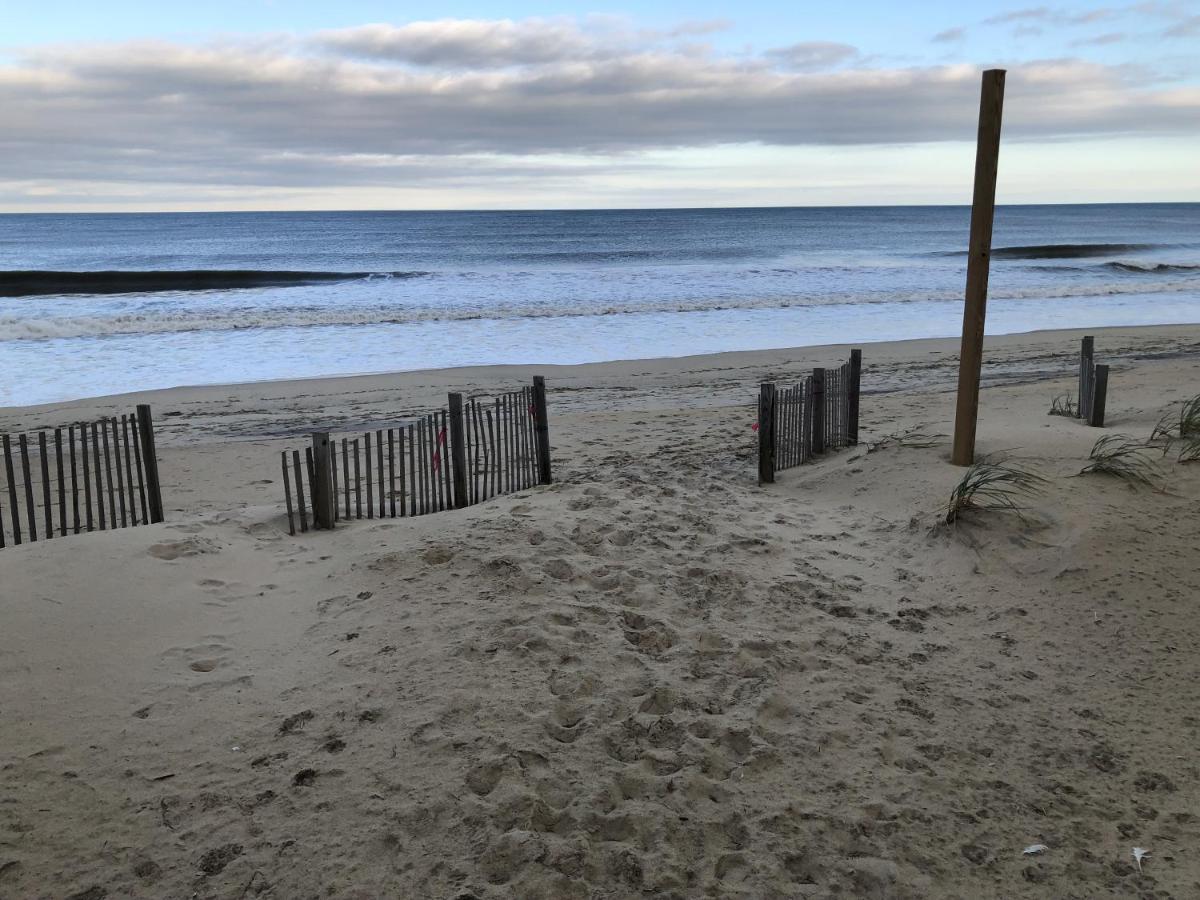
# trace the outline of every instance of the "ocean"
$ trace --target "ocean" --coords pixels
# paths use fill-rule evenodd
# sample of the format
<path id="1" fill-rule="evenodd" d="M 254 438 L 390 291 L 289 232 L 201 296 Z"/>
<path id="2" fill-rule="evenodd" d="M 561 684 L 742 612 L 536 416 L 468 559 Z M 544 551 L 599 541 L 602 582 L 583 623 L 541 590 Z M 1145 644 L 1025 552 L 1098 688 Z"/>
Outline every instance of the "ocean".
<path id="1" fill-rule="evenodd" d="M 969 215 L 966 206 L 504 212 L 385 212 L 0 215 L 0 406 L 25 405 L 149 388 L 498 363 L 562 364 L 820 344 L 950 336 L 960 333 Z M 1005 206 L 997 209 L 988 316 L 989 334 L 1048 328 L 1200 322 L 1200 204 Z"/>

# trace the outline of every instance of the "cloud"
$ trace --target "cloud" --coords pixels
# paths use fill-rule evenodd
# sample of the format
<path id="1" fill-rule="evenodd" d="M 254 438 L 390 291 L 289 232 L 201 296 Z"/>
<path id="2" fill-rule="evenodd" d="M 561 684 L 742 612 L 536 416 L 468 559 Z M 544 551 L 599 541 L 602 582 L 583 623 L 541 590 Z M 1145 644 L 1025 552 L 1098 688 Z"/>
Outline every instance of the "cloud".
<path id="1" fill-rule="evenodd" d="M 932 42 L 943 43 L 947 43 L 961 41 L 966 37 L 966 27 L 959 26 L 946 29 L 936 34 L 932 37 Z"/>
<path id="2" fill-rule="evenodd" d="M 333 51 L 364 58 L 412 63 L 417 65 L 473 68 L 536 64 L 593 57 L 599 48 L 590 43 L 575 22 L 533 19 L 516 22 L 509 20 L 445 20 L 416 22 L 400 26 L 385 24 L 371 24 L 319 33 L 315 41 Z"/>
<path id="3" fill-rule="evenodd" d="M 831 68 L 855 58 L 860 54 L 855 47 L 842 43 L 819 41 L 810 41 L 768 51 L 767 56 L 789 69 L 796 71 L 813 71 Z"/>
<path id="4" fill-rule="evenodd" d="M 1007 24 L 1017 22 L 1035 22 L 1058 25 L 1085 25 L 1109 19 L 1119 14 L 1122 10 L 1110 7 L 1103 7 L 1077 12 L 1041 6 L 1016 10 L 990 17 L 984 20 L 984 24 L 992 25 Z"/>
<path id="5" fill-rule="evenodd" d="M 625 154 L 737 144 L 832 147 L 974 140 L 980 70 L 970 65 L 875 68 L 845 44 L 810 42 L 751 56 L 671 45 L 668 34 L 594 32 L 567 22 L 510 23 L 503 21 L 437 29 L 424 45 L 403 27 L 367 32 L 352 28 L 355 49 L 331 52 L 328 34 L 311 39 L 224 42 L 201 47 L 163 41 L 36 48 L 0 68 L 0 179 L 18 183 L 206 184 L 247 186 L 412 185 L 435 179 L 501 179 L 536 166 L 562 172 L 565 158 L 617 161 Z M 1041 140 L 1094 135 L 1198 133 L 1200 88 L 1160 85 L 1145 71 L 1060 58 L 1013 65 L 1007 83 L 1005 140 Z"/>
<path id="6" fill-rule="evenodd" d="M 1124 42 L 1129 38 L 1126 34 L 1119 32 L 1111 32 L 1084 39 L 1081 39 L 1073 42 L 1073 46 L 1104 46 Z"/>
<path id="7" fill-rule="evenodd" d="M 1180 37 L 1188 37 L 1200 35 L 1200 14 L 1182 19 L 1172 26 L 1168 28 L 1163 32 L 1164 36 L 1173 38 Z"/>

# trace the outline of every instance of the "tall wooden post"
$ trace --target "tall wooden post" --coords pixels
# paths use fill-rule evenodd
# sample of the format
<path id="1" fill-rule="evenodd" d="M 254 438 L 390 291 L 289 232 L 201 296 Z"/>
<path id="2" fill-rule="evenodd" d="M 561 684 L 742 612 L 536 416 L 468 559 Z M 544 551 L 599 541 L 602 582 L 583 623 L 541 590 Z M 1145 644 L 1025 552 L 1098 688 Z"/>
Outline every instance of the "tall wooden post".
<path id="1" fill-rule="evenodd" d="M 775 384 L 763 382 L 760 386 L 760 394 L 758 412 L 758 438 L 759 442 L 758 463 L 758 480 L 760 484 L 773 483 L 775 479 Z"/>
<path id="2" fill-rule="evenodd" d="M 826 417 L 825 368 L 814 368 L 812 374 L 812 411 L 811 452 L 815 455 L 825 453 L 825 421 Z"/>
<path id="3" fill-rule="evenodd" d="M 849 372 L 847 440 L 850 446 L 858 445 L 862 349 L 851 349 Z"/>
<path id="4" fill-rule="evenodd" d="M 464 508 L 470 504 L 467 492 L 467 479 L 463 398 L 462 393 L 449 393 L 448 398 L 449 430 L 451 475 L 453 483 L 453 500 L 454 508 Z"/>
<path id="5" fill-rule="evenodd" d="M 310 479 L 314 527 L 320 529 L 333 529 L 335 524 L 336 498 L 333 483 L 333 467 L 329 433 L 319 432 L 311 434 L 313 467 Z"/>
<path id="6" fill-rule="evenodd" d="M 164 521 L 163 505 L 151 411 L 151 406 L 144 404 L 137 405 L 138 434 L 141 445 L 149 507 L 150 523 L 160 523 Z"/>
<path id="7" fill-rule="evenodd" d="M 1081 346 L 1076 411 L 1076 417 L 1086 417 L 1085 402 L 1088 393 L 1089 379 L 1093 363 L 1094 347 L 1094 336 L 1084 336 L 1081 341 Z"/>
<path id="8" fill-rule="evenodd" d="M 1005 70 L 996 69 L 983 72 L 977 140 L 977 150 L 969 245 L 956 417 L 952 463 L 966 467 L 974 462 L 987 290 L 989 273 L 1005 77 Z"/>
<path id="9" fill-rule="evenodd" d="M 550 444 L 548 429 L 548 418 L 545 381 L 544 376 L 533 376 L 533 399 L 539 480 L 542 485 L 552 484 Z"/>

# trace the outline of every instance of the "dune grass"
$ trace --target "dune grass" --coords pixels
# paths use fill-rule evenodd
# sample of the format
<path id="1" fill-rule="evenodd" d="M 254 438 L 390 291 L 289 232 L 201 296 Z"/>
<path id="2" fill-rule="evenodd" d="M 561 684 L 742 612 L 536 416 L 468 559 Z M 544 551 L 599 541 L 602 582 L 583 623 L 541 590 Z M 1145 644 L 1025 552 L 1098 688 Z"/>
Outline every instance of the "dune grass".
<path id="1" fill-rule="evenodd" d="M 1075 403 L 1071 396 L 1067 395 L 1060 395 L 1053 398 L 1051 407 L 1047 414 L 1053 416 L 1078 417 L 1078 411 Z"/>
<path id="2" fill-rule="evenodd" d="M 1200 441 L 1200 395 L 1196 395 L 1182 403 L 1178 411 L 1170 411 L 1163 416 L 1153 430 L 1149 439 L 1149 443 L 1162 445 L 1164 455 L 1177 439 L 1185 442 L 1184 453 L 1188 452 L 1188 446 L 1196 451 L 1195 443 Z"/>
<path id="3" fill-rule="evenodd" d="M 1080 470 L 1079 475 L 1102 474 L 1121 479 L 1131 484 L 1143 484 L 1157 487 L 1164 477 L 1157 465 L 1146 454 L 1146 445 L 1125 435 L 1107 435 L 1097 440 L 1089 455 L 1090 463 Z"/>
<path id="4" fill-rule="evenodd" d="M 1018 502 L 1019 498 L 1040 493 L 1047 482 L 1044 477 L 1022 466 L 1003 459 L 983 459 L 970 466 L 963 477 L 953 490 L 946 507 L 945 524 L 955 524 L 964 513 L 971 511 L 996 510 L 1012 512 L 1023 517 L 1024 507 Z"/>

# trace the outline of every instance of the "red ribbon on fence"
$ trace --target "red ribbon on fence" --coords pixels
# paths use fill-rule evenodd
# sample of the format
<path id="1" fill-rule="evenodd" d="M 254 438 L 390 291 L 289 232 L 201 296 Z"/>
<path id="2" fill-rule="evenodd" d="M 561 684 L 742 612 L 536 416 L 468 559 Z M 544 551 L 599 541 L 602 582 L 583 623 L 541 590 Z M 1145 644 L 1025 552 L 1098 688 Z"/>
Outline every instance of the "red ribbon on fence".
<path id="1" fill-rule="evenodd" d="M 436 474 L 440 468 L 441 454 L 440 447 L 445 445 L 446 435 L 446 428 L 443 426 L 439 431 L 435 444 L 432 458 L 433 470 Z"/>
<path id="2" fill-rule="evenodd" d="M 758 431 L 760 426 L 758 422 L 756 422 L 751 425 L 752 430 L 757 432 Z"/>

